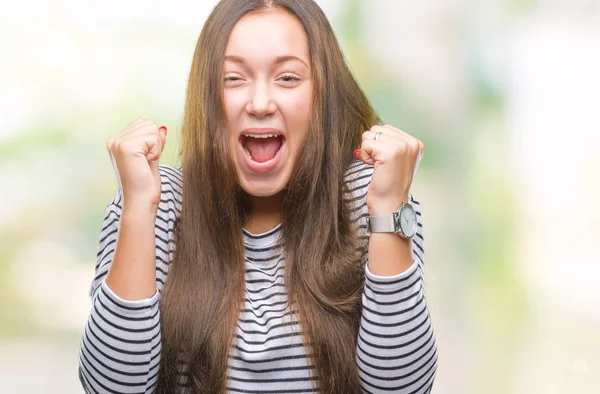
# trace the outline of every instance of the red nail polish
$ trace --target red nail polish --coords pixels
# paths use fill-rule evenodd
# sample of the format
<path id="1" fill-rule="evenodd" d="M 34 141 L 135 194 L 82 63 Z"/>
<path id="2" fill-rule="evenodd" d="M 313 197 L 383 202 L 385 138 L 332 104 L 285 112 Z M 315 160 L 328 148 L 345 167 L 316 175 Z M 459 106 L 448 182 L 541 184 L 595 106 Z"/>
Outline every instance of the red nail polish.
<path id="1" fill-rule="evenodd" d="M 358 157 L 360 155 L 361 149 L 356 149 L 354 152 L 354 156 Z"/>
<path id="2" fill-rule="evenodd" d="M 166 126 L 162 126 L 159 128 L 159 132 L 161 130 L 165 130 L 163 131 L 167 132 L 167 130 Z"/>

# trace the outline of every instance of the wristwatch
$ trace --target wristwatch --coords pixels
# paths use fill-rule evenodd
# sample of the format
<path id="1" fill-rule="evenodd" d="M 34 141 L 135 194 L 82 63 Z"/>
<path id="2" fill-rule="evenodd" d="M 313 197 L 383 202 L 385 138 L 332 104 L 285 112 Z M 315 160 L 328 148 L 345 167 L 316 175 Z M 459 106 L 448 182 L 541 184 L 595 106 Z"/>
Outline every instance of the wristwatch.
<path id="1" fill-rule="evenodd" d="M 367 217 L 367 235 L 380 232 L 395 233 L 406 239 L 412 238 L 417 233 L 417 215 L 415 210 L 412 205 L 404 202 L 399 210 L 389 215 L 379 216 L 371 216 Z"/>

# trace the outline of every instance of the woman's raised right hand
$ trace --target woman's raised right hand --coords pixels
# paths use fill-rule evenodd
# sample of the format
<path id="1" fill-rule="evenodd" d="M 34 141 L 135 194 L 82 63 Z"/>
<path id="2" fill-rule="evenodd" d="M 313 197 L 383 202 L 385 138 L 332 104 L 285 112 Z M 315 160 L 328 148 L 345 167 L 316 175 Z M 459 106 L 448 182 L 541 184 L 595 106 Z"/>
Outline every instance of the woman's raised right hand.
<path id="1" fill-rule="evenodd" d="M 165 126 L 159 127 L 152 119 L 137 119 L 126 127 L 122 132 L 110 138 L 107 142 L 107 148 L 113 162 L 113 166 L 123 194 L 124 205 L 131 206 L 145 205 L 157 208 L 159 203 L 161 192 L 161 179 L 158 164 L 165 144 L 167 131 Z"/>

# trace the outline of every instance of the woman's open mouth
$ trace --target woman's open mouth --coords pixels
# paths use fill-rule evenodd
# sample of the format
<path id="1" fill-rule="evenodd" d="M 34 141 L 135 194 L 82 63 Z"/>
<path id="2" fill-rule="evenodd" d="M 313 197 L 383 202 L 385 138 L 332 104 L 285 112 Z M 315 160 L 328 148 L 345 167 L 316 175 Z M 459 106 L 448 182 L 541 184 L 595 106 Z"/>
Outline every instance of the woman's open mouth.
<path id="1" fill-rule="evenodd" d="M 240 143 L 246 159 L 246 162 L 251 169 L 257 172 L 264 172 L 269 171 L 275 167 L 278 162 L 285 145 L 285 138 L 279 134 L 246 134 L 240 136 Z"/>

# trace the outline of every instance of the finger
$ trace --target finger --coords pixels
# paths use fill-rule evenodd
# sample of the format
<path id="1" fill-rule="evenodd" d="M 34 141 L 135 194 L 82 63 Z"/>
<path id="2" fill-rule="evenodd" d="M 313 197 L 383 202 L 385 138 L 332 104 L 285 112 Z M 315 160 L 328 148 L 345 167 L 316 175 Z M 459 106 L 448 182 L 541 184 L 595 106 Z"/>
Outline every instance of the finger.
<path id="1" fill-rule="evenodd" d="M 133 142 L 134 145 L 139 144 L 146 145 L 143 149 L 145 156 L 154 158 L 156 154 L 161 155 L 166 141 L 166 127 L 162 130 L 156 126 L 153 120 L 149 123 L 143 122 L 138 126 L 133 129 L 113 137 L 109 151 L 117 149 L 123 144 Z M 157 139 L 160 147 L 157 152 L 153 151 L 150 153 Z"/>
<path id="2" fill-rule="evenodd" d="M 375 138 L 377 134 L 377 132 L 369 130 L 362 133 L 362 141 L 371 140 L 375 141 Z M 377 141 L 379 141 L 385 138 L 389 138 L 394 137 L 394 136 L 381 132 L 381 133 L 378 138 Z"/>
<path id="3" fill-rule="evenodd" d="M 122 185 L 119 172 L 116 163 L 115 159 L 112 153 L 112 152 L 109 151 L 109 157 L 111 161 L 112 166 L 114 175 L 119 189 L 122 190 Z"/>
<path id="4" fill-rule="evenodd" d="M 419 152 L 424 152 L 424 145 L 421 141 L 410 134 L 407 133 L 402 130 L 395 127 L 391 125 L 384 125 L 385 128 L 391 131 L 396 135 L 401 137 L 401 139 L 406 140 L 410 142 L 411 146 L 415 146 L 415 150 Z"/>
<path id="5" fill-rule="evenodd" d="M 389 136 L 398 137 L 396 136 L 410 137 L 410 135 L 397 128 L 394 127 L 386 124 L 387 125 L 375 125 L 369 130 L 375 133 L 380 132 Z"/>
<path id="6" fill-rule="evenodd" d="M 371 131 L 366 131 L 362 133 L 362 141 L 369 140 L 373 140 L 374 138 L 375 133 Z"/>
<path id="7" fill-rule="evenodd" d="M 360 153 L 358 157 L 362 161 L 366 164 L 371 165 L 375 165 L 376 146 L 378 145 L 378 141 L 370 140 L 364 140 L 361 146 Z"/>
<path id="8" fill-rule="evenodd" d="M 161 141 L 161 155 L 164 148 L 164 147 L 166 143 L 167 130 L 166 126 L 161 126 L 159 129 L 159 133 Z"/>
<path id="9" fill-rule="evenodd" d="M 387 139 L 392 138 L 401 140 L 414 139 L 412 136 L 400 130 L 381 126 L 373 126 L 369 131 L 365 131 L 362 136 L 362 140 L 374 139 L 377 133 L 382 133 L 378 139 L 379 141 L 385 136 Z"/>
<path id="10" fill-rule="evenodd" d="M 162 153 L 164 146 L 164 131 L 160 130 L 150 136 L 146 140 L 146 145 L 150 148 L 146 156 L 149 161 L 158 161 Z"/>
<path id="11" fill-rule="evenodd" d="M 136 127 L 134 125 L 134 129 L 125 131 L 113 137 L 112 140 L 113 149 L 125 143 L 142 139 L 148 137 L 152 138 L 159 135 L 158 127 L 156 125 L 148 124 L 143 124 Z"/>
<path id="12" fill-rule="evenodd" d="M 388 124 L 386 124 L 382 126 L 384 129 L 387 129 L 391 132 L 397 133 L 403 136 L 414 138 L 409 134 L 402 130 L 398 128 Z"/>
<path id="13" fill-rule="evenodd" d="M 421 161 L 423 155 L 423 151 L 420 151 L 418 155 L 416 160 L 415 167 L 413 173 L 413 180 L 415 176 L 419 167 L 419 165 Z"/>
<path id="14" fill-rule="evenodd" d="M 120 134 L 126 134 L 130 131 L 135 129 L 141 125 L 149 123 L 152 120 L 143 118 L 139 118 L 132 122 L 124 128 Z"/>
<path id="15" fill-rule="evenodd" d="M 162 140 L 158 129 L 154 130 L 151 126 L 150 128 L 142 129 L 135 133 L 131 133 L 127 135 L 115 137 L 110 150 L 114 155 L 117 161 L 122 154 L 130 155 L 131 154 L 140 154 L 145 156 L 149 160 L 155 160 L 158 155 L 159 157 L 162 150 Z"/>
<path id="16" fill-rule="evenodd" d="M 153 119 L 146 119 L 135 124 L 130 127 L 126 128 L 120 135 L 123 136 L 127 136 L 140 131 L 138 130 L 148 129 L 156 131 L 158 130 L 158 126 L 157 125 Z"/>
<path id="17" fill-rule="evenodd" d="M 135 125 L 148 120 L 149 119 L 143 118 L 139 118 L 135 120 L 129 124 L 126 128 L 128 128 Z"/>
<path id="18" fill-rule="evenodd" d="M 407 141 L 411 147 L 413 147 L 415 151 L 420 152 L 424 152 L 424 144 L 419 140 L 410 134 L 407 133 L 402 130 L 387 124 L 383 126 L 373 126 L 371 130 L 372 134 L 367 135 L 366 138 L 368 138 L 372 135 L 374 139 L 374 133 L 378 131 L 382 132 L 382 136 L 385 135 L 389 137 L 397 137 L 402 140 Z"/>

